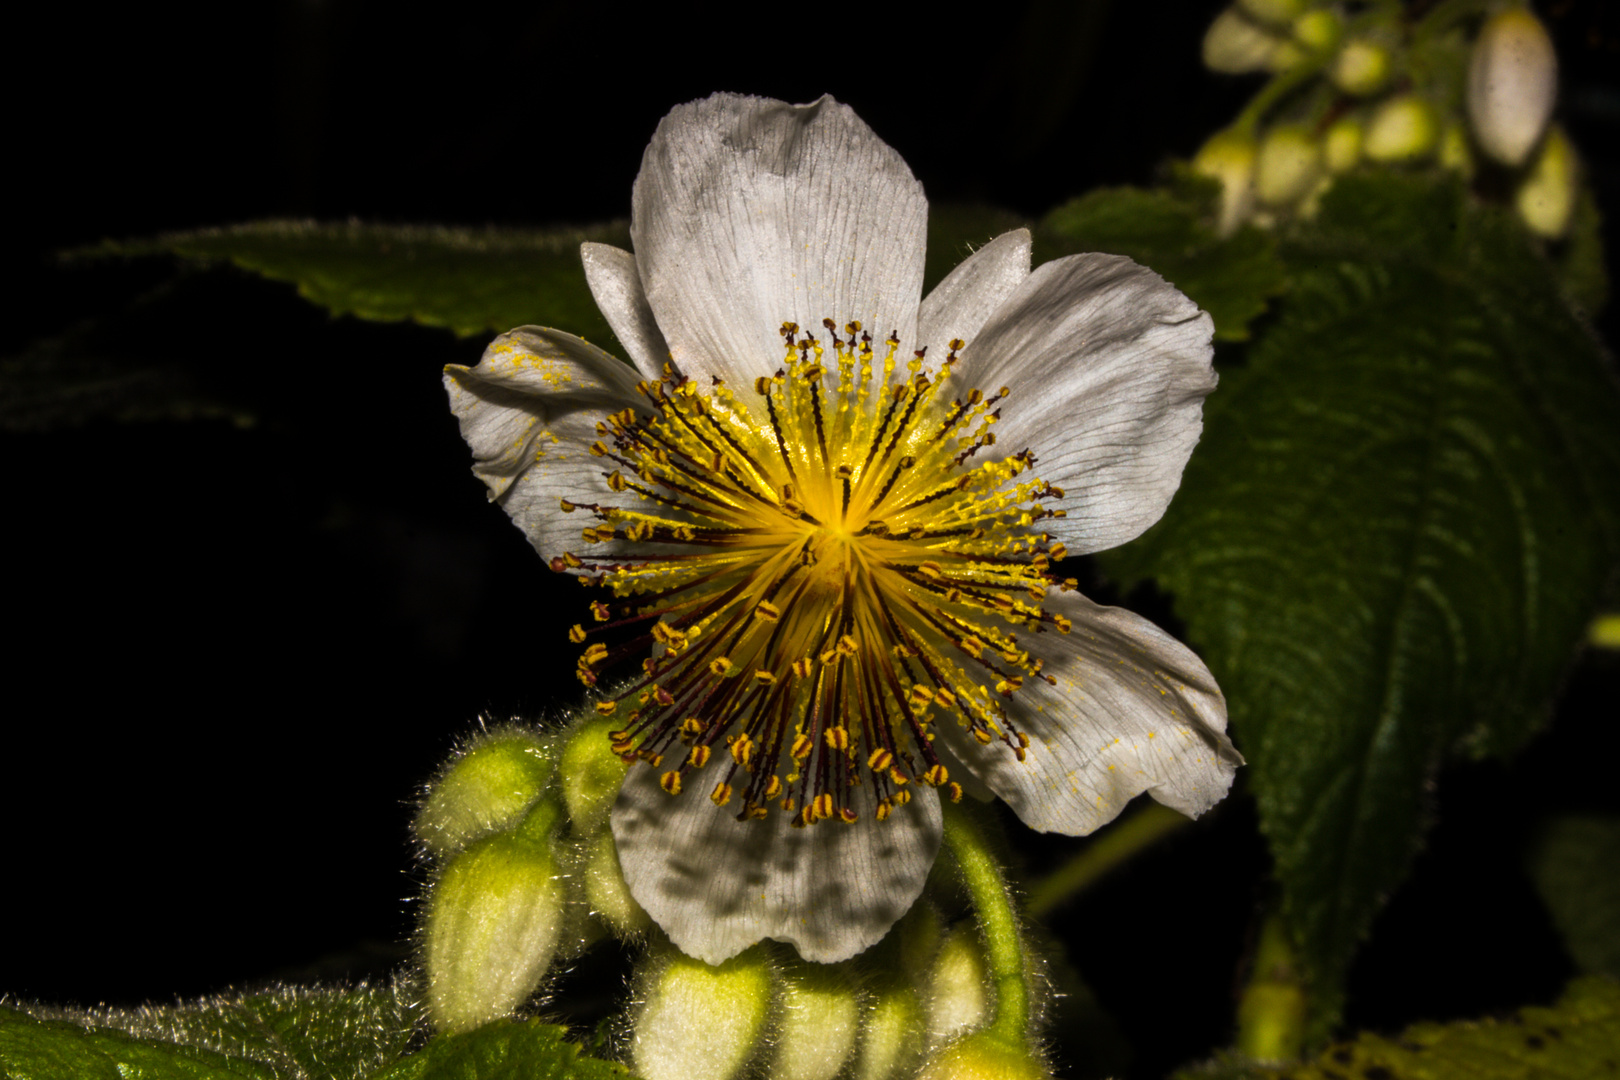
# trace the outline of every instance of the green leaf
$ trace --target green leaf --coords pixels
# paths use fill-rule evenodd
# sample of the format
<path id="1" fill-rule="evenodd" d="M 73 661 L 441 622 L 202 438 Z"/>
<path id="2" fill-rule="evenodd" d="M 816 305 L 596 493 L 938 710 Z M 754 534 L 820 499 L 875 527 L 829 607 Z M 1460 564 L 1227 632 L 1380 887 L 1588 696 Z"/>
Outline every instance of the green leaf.
<path id="1" fill-rule="evenodd" d="M 226 262 L 273 280 L 294 283 L 302 297 L 336 314 L 378 321 L 408 320 L 449 329 L 462 336 L 504 331 L 526 323 L 554 326 L 604 343 L 612 337 L 590 294 L 579 258 L 579 244 L 590 240 L 628 247 L 628 227 L 623 222 L 578 229 L 528 230 L 473 230 L 436 227 L 339 224 L 275 220 L 165 235 L 147 240 L 109 242 L 70 254 L 70 258 L 171 254 L 203 262 Z"/>
<path id="2" fill-rule="evenodd" d="M 1051 211 L 1035 230 L 1038 260 L 1079 252 L 1097 251 L 1125 255 L 1158 272 L 1212 315 L 1218 341 L 1241 341 L 1249 338 L 1249 324 L 1267 309 L 1269 299 L 1284 290 L 1287 279 L 1271 236 L 1249 225 L 1225 240 L 1216 235 L 1208 202 L 1214 191 L 1198 187 L 1193 198 L 1170 192 L 1122 188 L 1096 190 Z"/>
<path id="3" fill-rule="evenodd" d="M 150 1005 L 128 1010 L 35 1010 L 39 1015 L 10 1014 L 0 1026 L 0 1059 L 9 1080 L 35 1076 L 78 1076 L 72 1071 L 34 1072 L 52 1061 L 81 1061 L 99 1069 L 98 1061 L 143 1077 L 242 1077 L 267 1080 L 364 1080 L 405 1053 L 416 1024 L 416 1015 L 402 986 L 372 987 L 363 984 L 353 988 L 325 989 L 282 987 L 256 994 L 223 996 L 167 1007 Z M 28 1054 L 13 1059 L 6 1040 L 13 1028 L 27 1037 L 20 1045 Z"/>
<path id="4" fill-rule="evenodd" d="M 0 1006 L 0 1076 L 7 1080 L 249 1080 L 278 1080 L 274 1072 L 257 1063 L 234 1061 L 219 1053 L 190 1047 L 137 1039 L 113 1029 L 88 1029 L 67 1020 L 40 1020 L 16 1010 Z"/>
<path id="5" fill-rule="evenodd" d="M 1572 958 L 1583 971 L 1620 977 L 1620 873 L 1620 819 L 1609 817 L 1570 816 L 1553 819 L 1541 831 L 1530 853 L 1528 869 Z"/>
<path id="6" fill-rule="evenodd" d="M 1590 187 L 1583 185 L 1578 196 L 1568 238 L 1563 242 L 1556 265 L 1567 295 L 1577 310 L 1594 317 L 1603 309 L 1608 297 L 1608 279 L 1602 232 L 1602 217 Z"/>
<path id="7" fill-rule="evenodd" d="M 1510 753 L 1534 731 L 1583 633 L 1620 546 L 1620 401 L 1600 348 L 1567 306 L 1549 269 L 1505 213 L 1474 207 L 1450 184 L 1385 175 L 1341 180 L 1325 199 L 1318 224 L 1285 246 L 1295 283 L 1272 323 L 1207 403 L 1205 434 L 1165 519 L 1138 541 L 1103 559 L 1106 570 L 1125 579 L 1155 577 L 1168 591 L 1228 697 L 1233 727 L 1283 891 L 1283 911 L 1312 982 L 1315 1029 L 1319 1035 L 1337 1014 L 1344 972 L 1382 899 L 1403 880 L 1428 814 L 1425 792 L 1445 751 L 1460 744 L 1477 753 Z"/>
<path id="8" fill-rule="evenodd" d="M 1609 979 L 1593 978 L 1573 981 L 1554 1007 L 1526 1007 L 1508 1021 L 1488 1019 L 1447 1024 L 1421 1023 L 1408 1028 L 1395 1040 L 1365 1033 L 1352 1041 L 1331 1046 L 1315 1060 L 1291 1067 L 1265 1067 L 1230 1059 L 1177 1073 L 1177 1080 L 1551 1080 L 1574 1080 L 1615 1075 L 1620 1062 L 1620 985 Z"/>
<path id="9" fill-rule="evenodd" d="M 534 1020 L 518 1021 L 498 1021 L 470 1032 L 435 1039 L 417 1054 L 376 1075 L 372 1080 L 616 1080 L 631 1075 L 620 1065 L 584 1056 L 576 1045 L 565 1040 L 566 1029 Z"/>
<path id="10" fill-rule="evenodd" d="M 22 354 L 0 359 L 0 431 L 37 432 L 78 426 L 97 420 L 124 422 L 227 420 L 242 428 L 252 426 L 255 417 L 246 411 L 227 406 L 200 391 L 188 375 L 173 365 L 143 363 L 139 360 L 83 350 L 78 341 L 58 339 L 36 343 Z"/>

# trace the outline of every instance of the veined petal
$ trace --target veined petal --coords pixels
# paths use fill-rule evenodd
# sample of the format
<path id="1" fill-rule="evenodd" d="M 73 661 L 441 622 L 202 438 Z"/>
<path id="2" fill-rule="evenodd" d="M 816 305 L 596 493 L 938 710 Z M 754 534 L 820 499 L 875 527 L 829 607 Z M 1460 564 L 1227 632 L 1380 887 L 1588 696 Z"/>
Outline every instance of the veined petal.
<path id="1" fill-rule="evenodd" d="M 646 298 L 634 257 L 630 252 L 606 244 L 586 243 L 581 245 L 581 257 L 588 284 L 598 307 L 637 368 L 646 379 L 657 380 L 669 358 L 669 350 Z"/>
<path id="2" fill-rule="evenodd" d="M 806 961 L 829 963 L 847 959 L 878 941 L 920 895 L 940 846 L 942 830 L 937 794 L 919 784 L 910 802 L 881 822 L 873 820 L 872 785 L 854 789 L 850 803 L 860 816 L 853 826 L 827 820 L 805 828 L 792 828 L 790 813 L 772 813 L 767 819 L 740 822 L 695 788 L 674 797 L 662 790 L 655 769 L 637 765 L 626 779 L 610 817 L 621 866 L 631 894 L 684 953 L 716 965 L 765 937 L 793 943 Z"/>
<path id="3" fill-rule="evenodd" d="M 1010 453 L 1029 448 L 1036 454 L 1036 475 L 1064 490 L 1065 518 L 1045 520 L 1041 526 L 1077 554 L 1110 549 L 1134 538 L 1160 518 L 1180 482 L 1183 468 L 1202 431 L 1202 399 L 1215 388 L 1211 318 L 1160 276 L 1122 256 L 1088 254 L 1062 258 L 1038 267 L 997 311 L 962 354 L 958 373 L 964 384 L 992 390 L 1006 384 L 1013 389 L 996 430 L 998 446 Z"/>
<path id="4" fill-rule="evenodd" d="M 878 339 L 897 329 L 903 342 L 913 341 L 921 287 L 927 211 L 922 189 L 902 159 L 847 107 L 827 97 L 802 107 L 759 98 L 720 94 L 676 108 L 661 122 L 646 152 L 634 189 L 631 231 L 642 283 L 677 366 L 688 376 L 707 374 L 741 387 L 775 368 L 782 353 L 779 327 L 788 320 L 820 336 L 823 319 L 858 320 Z"/>
<path id="5" fill-rule="evenodd" d="M 1033 829 L 1083 836 L 1113 819 L 1134 796 L 1146 791 L 1158 802 L 1195 817 L 1224 797 L 1242 760 L 1226 737 L 1226 703 L 1207 668 L 1196 655 L 1152 623 L 1127 610 L 1096 605 L 1077 593 L 1052 593 L 1044 607 L 1073 621 L 1070 634 L 1048 632 L 1020 637 L 1020 643 L 1043 662 L 1042 674 L 1055 678 L 1056 686 L 1032 677 L 1008 700 L 1009 714 L 1031 741 L 1022 764 L 999 743 L 982 746 L 953 724 L 938 724 L 938 737 Z"/>
<path id="6" fill-rule="evenodd" d="M 444 377 L 452 408 L 474 456 L 473 471 L 488 485 L 491 500 L 499 502 L 540 553 L 550 558 L 578 545 L 584 519 L 560 512 L 560 498 L 580 499 L 605 490 L 603 461 L 590 453 L 597 423 L 604 415 L 645 404 L 636 391 L 636 373 L 617 358 L 570 334 L 541 327 L 523 327 L 495 338 L 476 367 L 447 366 Z"/>
<path id="7" fill-rule="evenodd" d="M 990 317 L 1030 274 L 1032 239 L 1028 230 L 1021 228 L 1004 233 L 974 252 L 939 283 L 922 302 L 918 322 L 918 345 L 929 345 L 932 355 L 944 356 L 951 339 L 961 339 L 972 342 Z"/>

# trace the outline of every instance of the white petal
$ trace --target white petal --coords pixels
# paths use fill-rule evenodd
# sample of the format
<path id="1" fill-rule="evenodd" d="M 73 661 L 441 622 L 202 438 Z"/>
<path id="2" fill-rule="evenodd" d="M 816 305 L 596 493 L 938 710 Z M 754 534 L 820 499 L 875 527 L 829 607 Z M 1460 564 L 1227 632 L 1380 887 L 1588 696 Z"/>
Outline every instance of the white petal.
<path id="1" fill-rule="evenodd" d="M 1030 274 L 1032 240 L 1028 230 L 1020 228 L 1003 234 L 974 252 L 939 283 L 922 302 L 918 322 L 918 347 L 929 345 L 931 360 L 943 359 L 952 339 L 974 340 L 989 318 Z"/>
<path id="2" fill-rule="evenodd" d="M 792 828 L 792 816 L 774 807 L 766 820 L 737 822 L 735 800 L 730 808 L 715 807 L 695 775 L 688 778 L 688 790 L 675 797 L 662 791 L 654 768 L 637 765 L 627 777 L 610 817 L 625 880 L 633 896 L 684 953 L 716 965 L 765 937 L 793 943 L 806 961 L 829 963 L 847 959 L 880 940 L 920 895 L 941 842 L 941 816 L 935 792 L 921 788 L 885 821 L 874 820 L 870 784 L 856 789 L 852 806 L 861 817 L 851 826 L 832 819 L 807 828 Z"/>
<path id="3" fill-rule="evenodd" d="M 783 357 L 779 328 L 786 320 L 823 337 L 822 319 L 860 320 L 878 341 L 896 329 L 907 343 L 914 339 L 923 268 L 927 206 L 921 187 L 900 157 L 847 107 L 828 98 L 800 107 L 766 99 L 721 94 L 676 108 L 662 121 L 645 154 L 634 189 L 631 234 L 646 294 L 678 367 L 688 375 L 708 374 L 743 385 L 776 368 Z"/>
<path id="4" fill-rule="evenodd" d="M 1133 797 L 1145 791 L 1162 804 L 1194 817 L 1211 807 L 1228 792 L 1241 759 L 1226 737 L 1226 703 L 1207 668 L 1197 656 L 1152 623 L 1124 609 L 1097 606 L 1075 592 L 1049 595 L 1046 608 L 1073 619 L 1072 633 L 1021 634 L 1019 641 L 1044 663 L 1043 673 L 1056 678 L 1056 687 L 1030 676 L 1009 700 L 1009 713 L 1031 741 L 1023 764 L 1000 740 L 982 746 L 954 724 L 938 724 L 939 738 L 1035 830 L 1084 835 L 1113 819 Z"/>
<path id="5" fill-rule="evenodd" d="M 648 304 L 633 254 L 622 249 L 599 243 L 586 243 L 581 245 L 581 257 L 588 284 L 598 307 L 641 374 L 649 380 L 659 380 L 670 353 Z"/>
<path id="6" fill-rule="evenodd" d="M 607 491 L 602 460 L 591 455 L 588 449 L 597 438 L 594 425 L 606 414 L 644 403 L 635 390 L 636 372 L 620 360 L 573 335 L 538 327 L 523 327 L 495 338 L 476 367 L 447 366 L 444 378 L 451 405 L 474 456 L 473 470 L 541 554 L 550 557 L 579 546 L 581 529 L 592 522 L 581 514 L 562 514 L 559 500 L 588 501 Z"/>
<path id="7" fill-rule="evenodd" d="M 995 430 L 998 450 L 1010 455 L 1028 447 L 1037 457 L 1035 475 L 1065 490 L 1066 518 L 1044 520 L 1041 527 L 1063 541 L 1074 555 L 1108 549 L 1130 540 L 1159 519 L 1179 484 L 1183 468 L 1202 431 L 1202 399 L 1214 389 L 1212 321 L 1189 299 L 1156 274 L 1124 257 L 1089 253 L 1055 260 L 1036 269 L 968 344 L 958 369 L 962 384 L 992 393 L 1004 385 L 1012 389 Z"/>

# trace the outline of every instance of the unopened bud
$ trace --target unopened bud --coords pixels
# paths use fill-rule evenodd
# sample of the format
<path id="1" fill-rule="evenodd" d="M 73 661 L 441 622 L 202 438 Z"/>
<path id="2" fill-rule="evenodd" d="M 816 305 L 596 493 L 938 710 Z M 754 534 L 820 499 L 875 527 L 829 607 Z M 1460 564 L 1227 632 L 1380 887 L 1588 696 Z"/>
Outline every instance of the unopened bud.
<path id="1" fill-rule="evenodd" d="M 1344 117 L 1330 126 L 1323 139 L 1323 162 L 1329 172 L 1336 175 L 1344 173 L 1355 167 L 1361 159 L 1364 131 L 1362 123 L 1354 117 Z"/>
<path id="2" fill-rule="evenodd" d="M 1526 178 L 1521 184 L 1515 196 L 1515 206 L 1520 217 L 1533 232 L 1548 239 L 1559 239 L 1566 233 L 1573 215 L 1578 192 L 1577 159 L 1573 147 L 1560 127 L 1554 126 L 1548 132 Z"/>
<path id="3" fill-rule="evenodd" d="M 961 923 L 946 936 L 923 987 L 926 1040 L 929 1046 L 937 1047 L 981 1026 L 988 1019 L 993 1003 L 993 991 L 989 985 L 983 953 L 975 926 Z"/>
<path id="4" fill-rule="evenodd" d="M 1278 125 L 1267 133 L 1260 143 L 1255 172 L 1255 192 L 1260 201 L 1274 209 L 1292 205 L 1309 193 L 1316 181 L 1321 169 L 1321 152 L 1317 142 L 1306 128 L 1300 125 Z"/>
<path id="5" fill-rule="evenodd" d="M 567 811 L 577 833 L 593 831 L 604 823 L 623 782 L 628 766 L 613 750 L 609 733 L 623 723 L 612 719 L 593 718 L 580 724 L 569 733 L 560 757 L 560 779 Z"/>
<path id="6" fill-rule="evenodd" d="M 1392 98 L 1380 105 L 1368 123 L 1363 144 L 1363 153 L 1370 160 L 1382 163 L 1411 162 L 1428 156 L 1435 150 L 1439 135 L 1438 122 L 1434 108 L 1428 101 L 1415 95 L 1408 94 Z"/>
<path id="7" fill-rule="evenodd" d="M 1305 0 L 1237 0 L 1236 7 L 1256 22 L 1274 27 L 1285 28 L 1299 15 L 1303 12 L 1306 6 Z"/>
<path id="8" fill-rule="evenodd" d="M 592 914 L 599 918 L 620 938 L 632 937 L 645 931 L 651 924 L 646 912 L 632 897 L 624 880 L 611 831 L 604 829 L 586 841 L 583 853 L 583 872 L 585 895 Z"/>
<path id="9" fill-rule="evenodd" d="M 1286 42 L 1283 37 L 1268 30 L 1252 21 L 1235 8 L 1228 8 L 1220 13 L 1209 27 L 1203 40 L 1202 53 L 1204 65 L 1213 71 L 1226 74 L 1246 74 L 1270 69 L 1274 52 Z"/>
<path id="10" fill-rule="evenodd" d="M 1303 12 L 1293 22 L 1291 27 L 1292 39 L 1314 54 L 1321 55 L 1332 52 L 1339 45 L 1343 30 L 1343 17 L 1333 8 L 1322 8 Z"/>
<path id="11" fill-rule="evenodd" d="M 779 997 L 780 1008 L 774 1059 L 768 1074 L 773 1080 L 831 1080 L 840 1073 L 855 1049 L 862 1001 L 842 966 L 797 963 L 783 974 Z"/>
<path id="12" fill-rule="evenodd" d="M 756 946 L 716 967 L 670 949 L 653 976 L 633 1023 L 631 1054 L 634 1071 L 644 1080 L 731 1080 L 743 1071 L 761 1043 L 772 998 L 771 973 L 762 947 Z"/>
<path id="13" fill-rule="evenodd" d="M 1229 129 L 1212 137 L 1200 150 L 1192 162 L 1193 171 L 1216 180 L 1221 184 L 1221 201 L 1218 230 L 1221 235 L 1230 235 L 1243 222 L 1252 207 L 1256 144 L 1254 138 Z"/>
<path id="14" fill-rule="evenodd" d="M 553 765 L 547 746 L 533 733 L 516 727 L 497 730 L 474 741 L 432 786 L 413 823 L 416 835 L 436 858 L 445 858 L 477 837 L 513 826 L 538 801 L 552 775 Z"/>
<path id="15" fill-rule="evenodd" d="M 966 1038 L 939 1051 L 926 1063 L 917 1075 L 917 1080 L 1051 1080 L 1052 1073 L 1024 1047 L 1011 1046 L 985 1032 Z"/>
<path id="16" fill-rule="evenodd" d="M 1390 53 L 1384 46 L 1365 38 L 1352 38 L 1344 43 L 1329 69 L 1329 76 L 1334 85 L 1347 94 L 1360 97 L 1369 96 L 1382 90 L 1389 81 L 1392 65 Z"/>
<path id="17" fill-rule="evenodd" d="M 915 992 L 903 986 L 897 986 L 874 996 L 865 1019 L 858 1058 L 852 1073 L 852 1080 L 897 1080 L 901 1077 L 910 1077 L 922 1050 L 921 1010 Z"/>
<path id="18" fill-rule="evenodd" d="M 1486 155 L 1503 164 L 1516 168 L 1524 163 L 1544 132 L 1553 108 L 1557 82 L 1557 58 L 1549 34 L 1528 7 L 1510 7 L 1487 19 L 1475 41 L 1469 67 L 1467 105 L 1476 140 Z"/>
<path id="19" fill-rule="evenodd" d="M 444 1032 L 465 1031 L 512 1012 L 533 994 L 551 963 L 565 920 L 565 895 L 549 845 L 521 834 L 497 834 L 472 843 L 453 857 L 431 889 L 427 906 L 425 944 L 430 1016 L 436 1028 Z"/>

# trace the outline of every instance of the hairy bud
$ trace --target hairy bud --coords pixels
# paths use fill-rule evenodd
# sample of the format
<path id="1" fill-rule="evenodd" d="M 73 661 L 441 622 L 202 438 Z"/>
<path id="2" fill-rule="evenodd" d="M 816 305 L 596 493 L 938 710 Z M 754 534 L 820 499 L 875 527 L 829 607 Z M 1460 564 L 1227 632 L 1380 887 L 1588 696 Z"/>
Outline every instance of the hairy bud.
<path id="1" fill-rule="evenodd" d="M 985 1032 L 949 1045 L 931 1057 L 917 1075 L 917 1080 L 1051 1080 L 1052 1073 L 1025 1048 L 1006 1044 Z"/>
<path id="2" fill-rule="evenodd" d="M 771 971 L 763 947 L 756 946 L 716 967 L 668 949 L 648 979 L 644 999 L 633 1022 L 631 1054 L 634 1071 L 645 1080 L 729 1080 L 741 1074 L 761 1044 L 773 995 Z"/>
<path id="3" fill-rule="evenodd" d="M 1221 184 L 1222 193 L 1218 230 L 1223 235 L 1230 235 L 1244 221 L 1252 207 L 1254 192 L 1253 184 L 1256 154 L 1256 144 L 1254 138 L 1229 129 L 1212 137 L 1195 156 L 1192 165 L 1195 173 L 1215 179 Z"/>
<path id="4" fill-rule="evenodd" d="M 1329 69 L 1329 76 L 1334 85 L 1347 94 L 1360 97 L 1376 94 L 1386 86 L 1392 72 L 1392 63 L 1389 49 L 1367 38 L 1352 38 L 1344 43 Z"/>
<path id="5" fill-rule="evenodd" d="M 1363 144 L 1363 153 L 1370 160 L 1382 163 L 1412 162 L 1428 156 L 1435 150 L 1439 135 L 1439 124 L 1434 108 L 1427 100 L 1408 93 L 1392 98 L 1380 105 L 1368 123 Z"/>
<path id="6" fill-rule="evenodd" d="M 981 1026 L 989 1016 L 994 998 L 976 928 L 970 924 L 958 924 L 945 938 L 923 987 L 926 1037 L 929 1046 L 939 1046 Z"/>
<path id="7" fill-rule="evenodd" d="M 582 833 L 594 831 L 604 823 L 621 786 L 628 767 L 613 750 L 609 733 L 617 726 L 612 719 L 592 718 L 574 728 L 568 737 L 560 757 L 561 786 L 569 817 L 576 831 Z"/>
<path id="8" fill-rule="evenodd" d="M 922 1050 L 922 1028 L 921 1011 L 916 993 L 902 984 L 874 995 L 865 1018 L 859 1055 L 852 1073 L 852 1080 L 895 1080 L 909 1076 Z"/>
<path id="9" fill-rule="evenodd" d="M 554 765 L 548 747 L 532 732 L 514 727 L 495 730 L 474 740 L 430 788 L 413 825 L 418 838 L 436 858 L 445 858 L 477 837 L 514 826 L 539 799 L 551 777 Z"/>
<path id="10" fill-rule="evenodd" d="M 1364 125 L 1355 117 L 1344 117 L 1330 126 L 1323 139 L 1323 162 L 1329 173 L 1337 175 L 1348 171 L 1356 166 L 1361 159 L 1364 136 Z"/>
<path id="11" fill-rule="evenodd" d="M 1557 58 L 1549 34 L 1527 7 L 1509 7 L 1486 20 L 1474 44 L 1468 72 L 1467 107 L 1477 144 L 1488 157 L 1515 168 L 1524 164 L 1545 130 L 1553 109 L 1557 83 Z"/>
<path id="12" fill-rule="evenodd" d="M 1566 233 L 1573 215 L 1578 193 L 1577 158 L 1573 147 L 1561 128 L 1555 126 L 1548 132 L 1527 176 L 1515 194 L 1515 207 L 1520 217 L 1533 232 L 1547 239 L 1559 239 Z"/>
<path id="13" fill-rule="evenodd" d="M 604 922 L 617 938 L 632 938 L 642 934 L 651 924 L 649 916 L 630 894 L 621 870 L 612 833 L 604 829 L 591 838 L 584 840 L 581 855 L 581 871 L 586 899 L 592 914 Z"/>
<path id="14" fill-rule="evenodd" d="M 774 1080 L 834 1080 L 855 1051 L 862 1003 L 843 966 L 795 963 L 783 973 L 779 995 L 780 1006 L 774 1059 L 768 1074 Z"/>
<path id="15" fill-rule="evenodd" d="M 1303 12 L 1292 22 L 1291 32 L 1294 40 L 1314 54 L 1322 55 L 1332 52 L 1339 44 L 1343 30 L 1343 17 L 1333 8 L 1322 8 Z"/>
<path id="16" fill-rule="evenodd" d="M 1316 182 L 1321 170 L 1321 149 L 1307 128 L 1301 125 L 1279 125 L 1268 132 L 1259 144 L 1255 174 L 1255 192 L 1261 203 L 1273 208 L 1281 208 L 1293 205 L 1309 193 Z"/>
<path id="17" fill-rule="evenodd" d="M 1202 47 L 1204 65 L 1213 71 L 1226 74 L 1243 74 L 1271 69 L 1274 54 L 1287 40 L 1252 21 L 1235 8 L 1228 8 L 1219 14 L 1206 32 Z"/>

